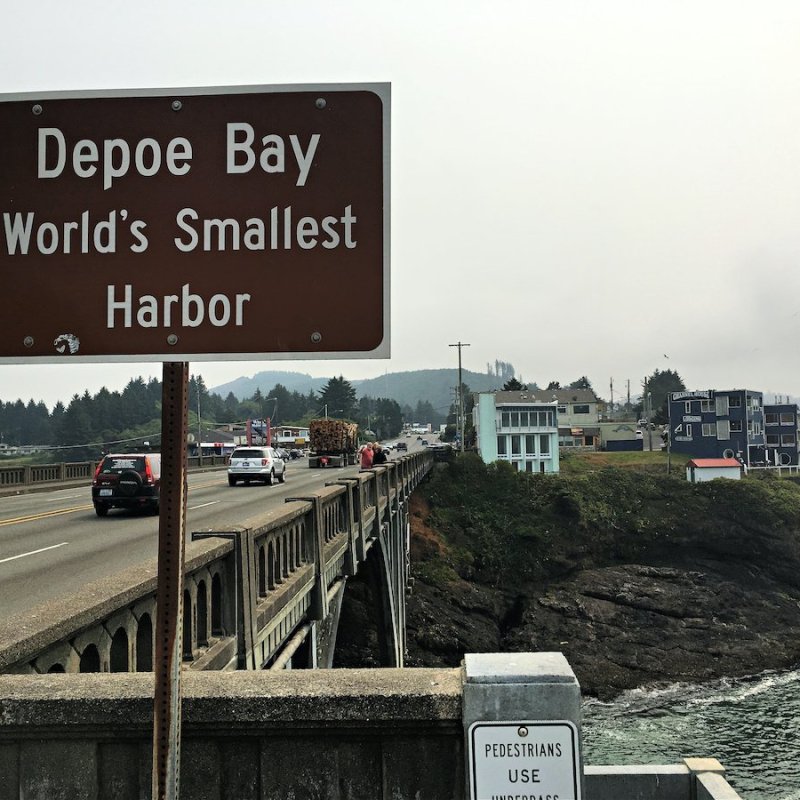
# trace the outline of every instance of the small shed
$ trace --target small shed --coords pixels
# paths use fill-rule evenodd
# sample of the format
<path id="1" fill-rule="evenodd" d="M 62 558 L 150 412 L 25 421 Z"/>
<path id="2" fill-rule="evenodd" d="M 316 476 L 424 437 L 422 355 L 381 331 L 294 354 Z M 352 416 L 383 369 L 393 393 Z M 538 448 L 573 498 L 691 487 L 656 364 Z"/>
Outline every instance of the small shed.
<path id="1" fill-rule="evenodd" d="M 741 463 L 736 458 L 698 458 L 687 461 L 686 468 L 687 480 L 694 483 L 713 480 L 719 478 L 724 478 L 740 480 L 743 468 Z"/>

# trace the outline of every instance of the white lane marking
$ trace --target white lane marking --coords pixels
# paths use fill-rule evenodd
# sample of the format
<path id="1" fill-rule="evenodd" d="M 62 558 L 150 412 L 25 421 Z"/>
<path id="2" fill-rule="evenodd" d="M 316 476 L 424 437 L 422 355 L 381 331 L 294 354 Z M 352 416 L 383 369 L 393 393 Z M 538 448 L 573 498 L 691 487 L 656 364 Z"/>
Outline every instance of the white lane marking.
<path id="1" fill-rule="evenodd" d="M 212 505 L 217 504 L 222 501 L 212 501 L 205 503 L 190 507 L 186 510 L 194 510 Z"/>
<path id="2" fill-rule="evenodd" d="M 67 542 L 62 542 L 62 543 L 51 546 L 46 547 L 14 556 L 2 559 L 0 559 L 0 564 L 3 563 L 14 560 L 24 557 L 34 555 L 43 552 L 61 547 L 70 544 Z"/>
<path id="3" fill-rule="evenodd" d="M 85 497 L 85 493 L 83 494 L 76 494 L 58 498 L 51 499 L 47 499 L 43 502 L 53 503 L 51 502 L 59 502 L 65 500 Z"/>

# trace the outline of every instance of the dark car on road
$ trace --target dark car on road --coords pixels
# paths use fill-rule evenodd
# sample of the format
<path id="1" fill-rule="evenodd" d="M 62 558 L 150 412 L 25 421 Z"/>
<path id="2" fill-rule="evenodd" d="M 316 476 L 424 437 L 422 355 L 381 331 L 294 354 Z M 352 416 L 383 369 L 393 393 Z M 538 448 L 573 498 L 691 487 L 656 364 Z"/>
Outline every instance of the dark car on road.
<path id="1" fill-rule="evenodd" d="M 92 483 L 92 500 L 97 517 L 105 517 L 111 508 L 144 509 L 158 514 L 160 498 L 161 455 L 156 453 L 136 453 L 132 454 L 110 454 L 105 456 L 97 467 Z"/>

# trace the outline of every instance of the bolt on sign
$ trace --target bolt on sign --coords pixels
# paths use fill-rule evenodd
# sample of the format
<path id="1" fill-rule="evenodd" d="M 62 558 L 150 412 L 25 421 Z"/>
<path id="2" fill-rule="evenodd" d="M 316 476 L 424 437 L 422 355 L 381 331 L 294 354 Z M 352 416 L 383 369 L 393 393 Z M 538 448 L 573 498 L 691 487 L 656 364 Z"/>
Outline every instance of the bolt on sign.
<path id="1" fill-rule="evenodd" d="M 181 361 L 245 359 L 389 357 L 389 83 L 0 95 L 0 270 L 5 308 L 0 320 L 0 363 L 80 361 Z"/>

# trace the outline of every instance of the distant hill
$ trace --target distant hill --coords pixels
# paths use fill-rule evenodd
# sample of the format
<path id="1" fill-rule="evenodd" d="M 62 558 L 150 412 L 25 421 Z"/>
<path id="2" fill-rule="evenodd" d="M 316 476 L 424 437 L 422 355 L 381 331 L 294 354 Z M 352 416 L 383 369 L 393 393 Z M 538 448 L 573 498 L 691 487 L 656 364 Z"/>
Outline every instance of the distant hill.
<path id="1" fill-rule="evenodd" d="M 434 409 L 445 415 L 453 399 L 453 391 L 458 381 L 458 369 L 449 368 L 387 373 L 375 378 L 350 381 L 359 396 L 384 397 L 393 399 L 401 405 L 416 406 L 418 401 L 430 402 Z M 258 388 L 265 396 L 278 382 L 291 391 L 297 391 L 305 395 L 311 389 L 318 392 L 325 386 L 330 378 L 315 378 L 303 373 L 279 371 L 263 371 L 250 378 L 243 377 L 209 389 L 225 398 L 230 391 L 240 400 L 250 397 Z M 504 381 L 498 377 L 462 369 L 462 380 L 473 391 L 485 391 L 501 388 Z"/>
<path id="2" fill-rule="evenodd" d="M 220 395 L 223 399 L 231 392 L 240 400 L 251 397 L 258 388 L 265 396 L 277 384 L 281 384 L 291 392 L 296 391 L 302 394 L 307 394 L 312 389 L 317 393 L 327 382 L 329 378 L 314 378 L 308 374 L 288 371 L 262 371 L 250 378 L 244 376 L 224 384 L 209 388 L 210 391 Z"/>
<path id="3" fill-rule="evenodd" d="M 419 400 L 430 402 L 434 409 L 442 414 L 446 414 L 454 398 L 454 390 L 458 382 L 458 370 L 454 368 L 443 368 L 391 373 L 379 377 L 351 382 L 360 396 L 385 397 L 393 399 L 401 405 L 409 405 L 413 408 Z M 504 381 L 500 378 L 467 370 L 462 370 L 462 379 L 471 391 L 486 391 L 501 387 Z"/>

